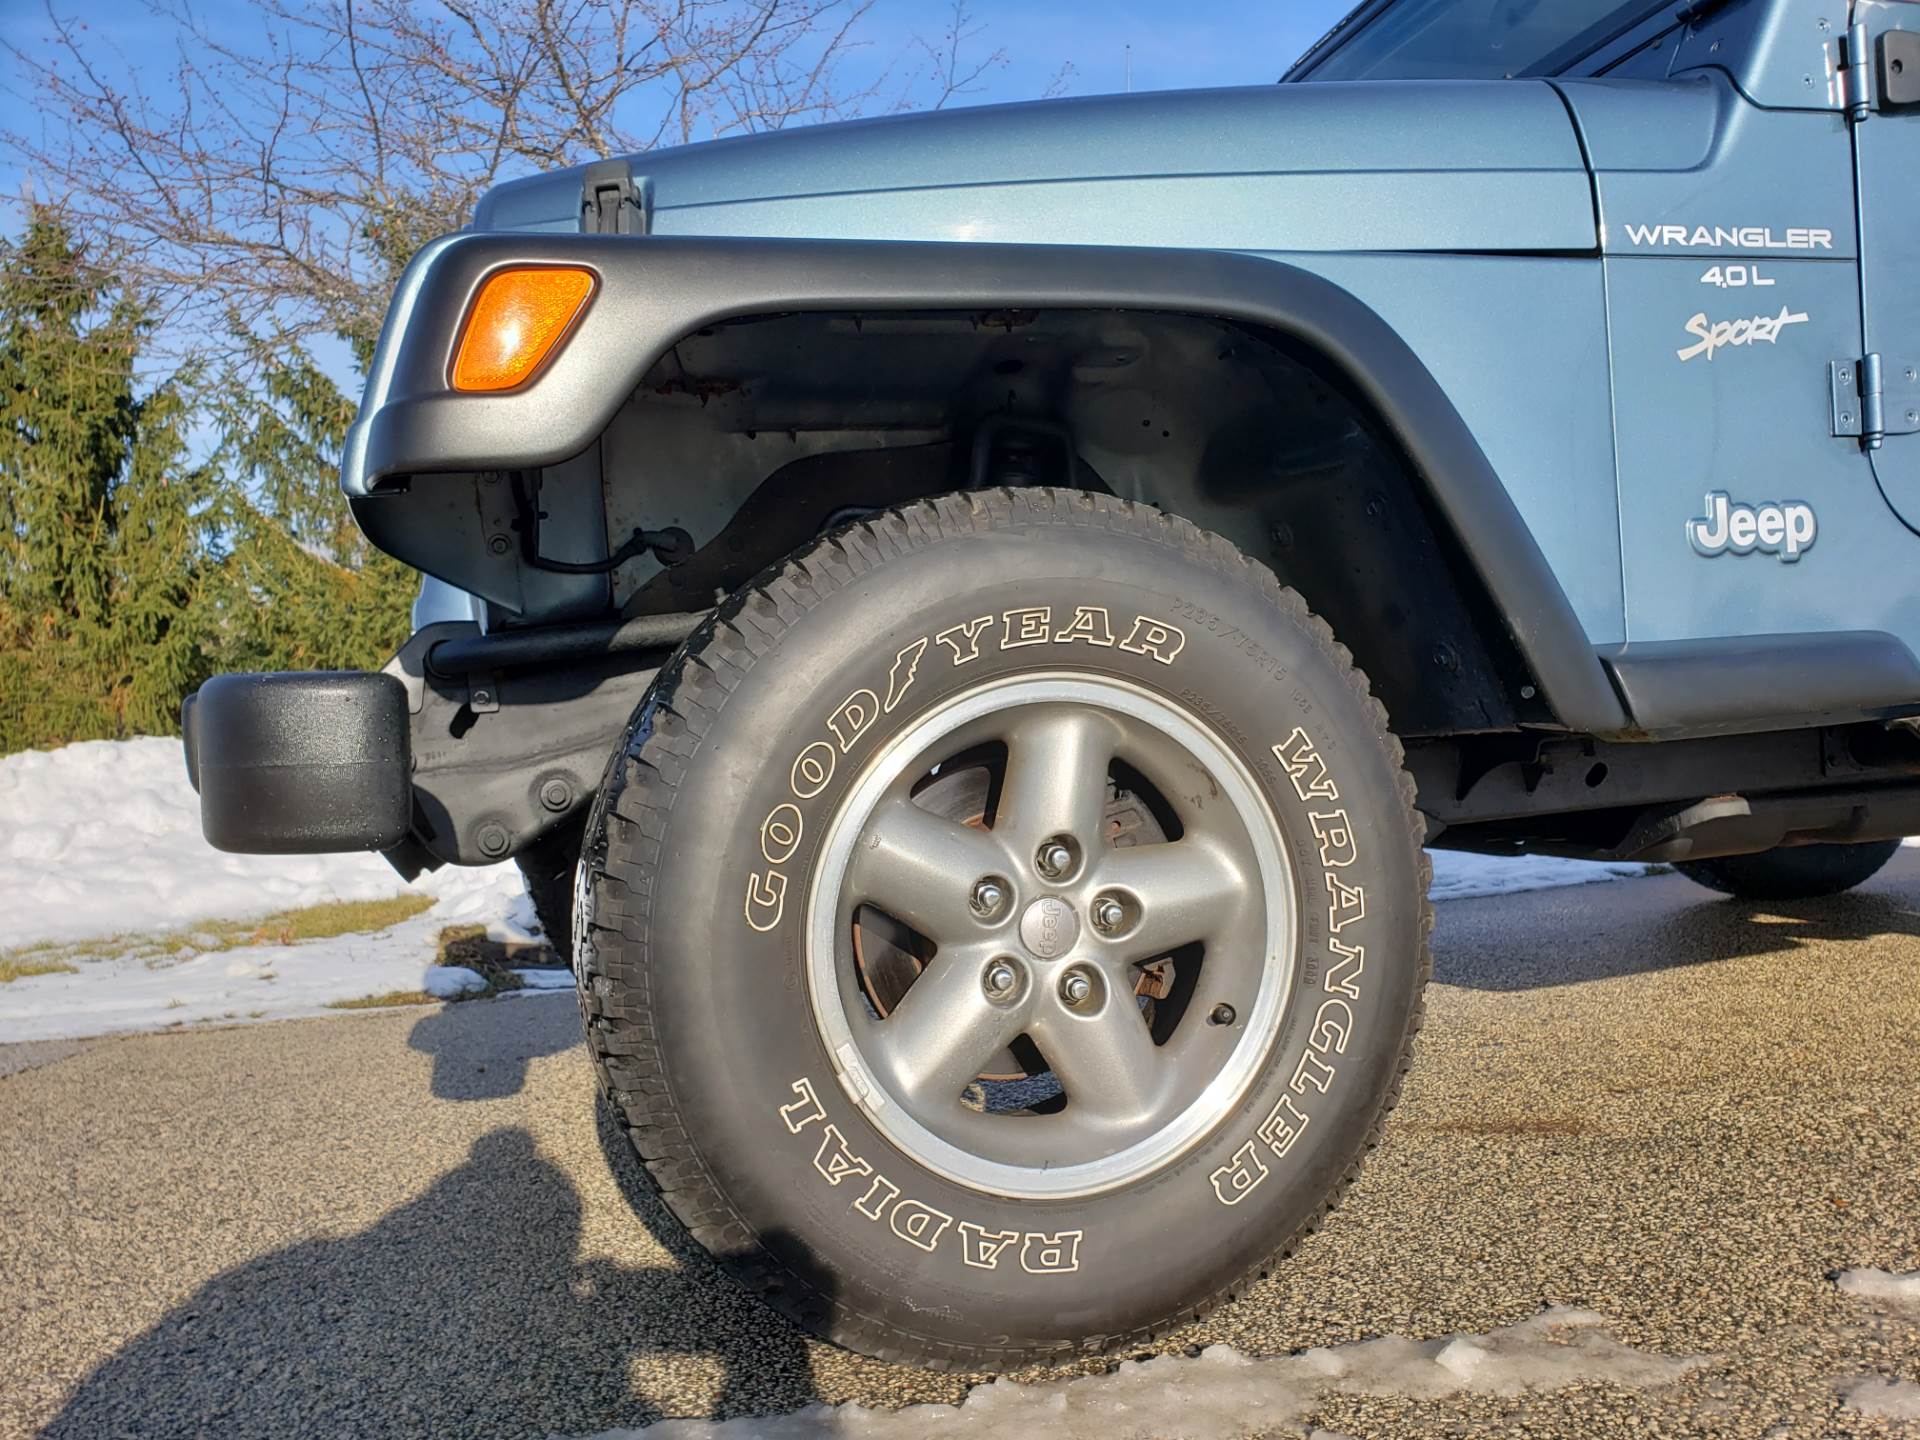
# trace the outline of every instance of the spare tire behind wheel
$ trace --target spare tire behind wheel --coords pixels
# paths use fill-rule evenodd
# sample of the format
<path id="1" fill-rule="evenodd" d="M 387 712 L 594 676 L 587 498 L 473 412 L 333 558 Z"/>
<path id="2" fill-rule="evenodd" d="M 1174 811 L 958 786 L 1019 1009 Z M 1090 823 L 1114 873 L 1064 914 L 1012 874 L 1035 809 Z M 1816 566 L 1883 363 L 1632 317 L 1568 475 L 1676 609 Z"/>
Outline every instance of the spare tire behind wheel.
<path id="1" fill-rule="evenodd" d="M 1430 915 L 1413 789 L 1382 710 L 1324 623 L 1227 542 L 1149 509 L 1082 492 L 1018 490 L 951 496 L 861 522 L 812 547 L 731 599 L 658 677 L 613 761 L 585 840 L 577 962 L 588 1041 L 601 1081 L 669 1208 L 754 1292 L 816 1333 L 878 1357 L 957 1369 L 990 1369 L 1141 1343 L 1230 1297 L 1311 1229 L 1352 1176 L 1395 1096 L 1419 1019 Z"/>

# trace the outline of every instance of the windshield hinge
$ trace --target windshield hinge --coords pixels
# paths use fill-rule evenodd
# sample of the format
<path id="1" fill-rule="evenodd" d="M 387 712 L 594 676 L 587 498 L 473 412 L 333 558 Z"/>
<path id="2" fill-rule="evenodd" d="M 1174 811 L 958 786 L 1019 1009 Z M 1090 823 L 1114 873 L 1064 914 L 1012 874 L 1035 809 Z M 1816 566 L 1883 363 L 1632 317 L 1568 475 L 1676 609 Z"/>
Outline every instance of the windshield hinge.
<path id="1" fill-rule="evenodd" d="M 1844 44 L 1844 61 L 1840 73 L 1842 93 L 1841 100 L 1850 122 L 1858 123 L 1867 119 L 1872 107 L 1872 90 L 1867 26 L 1862 22 L 1856 22 L 1847 29 Z"/>
<path id="2" fill-rule="evenodd" d="M 648 231 L 648 221 L 640 189 L 635 184 L 627 160 L 604 160 L 588 164 L 583 173 L 581 231 L 591 234 L 645 235 Z"/>
<path id="3" fill-rule="evenodd" d="M 1865 449 L 1879 449 L 1886 436 L 1920 433 L 1920 363 L 1887 360 L 1876 351 L 1855 360 L 1832 361 L 1829 366 L 1833 436 L 1858 437 Z"/>

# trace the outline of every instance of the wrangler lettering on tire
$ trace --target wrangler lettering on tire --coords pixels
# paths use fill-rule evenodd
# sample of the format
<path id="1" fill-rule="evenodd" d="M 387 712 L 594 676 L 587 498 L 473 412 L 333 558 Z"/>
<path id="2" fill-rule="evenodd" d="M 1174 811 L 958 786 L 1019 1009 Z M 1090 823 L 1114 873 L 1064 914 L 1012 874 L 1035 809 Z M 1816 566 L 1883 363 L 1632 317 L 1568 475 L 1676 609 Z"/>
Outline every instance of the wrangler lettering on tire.
<path id="1" fill-rule="evenodd" d="M 923 502 L 842 529 L 762 577 L 723 607 L 661 672 L 616 755 L 589 824 L 580 892 L 579 980 L 591 1051 L 603 1086 L 670 1209 L 746 1284 L 820 1335 L 888 1359 L 962 1369 L 998 1368 L 1144 1341 L 1224 1300 L 1312 1228 L 1352 1175 L 1396 1094 L 1419 1018 L 1430 918 L 1411 786 L 1382 710 L 1325 625 L 1229 543 L 1146 508 L 1074 490 L 995 490 Z"/>

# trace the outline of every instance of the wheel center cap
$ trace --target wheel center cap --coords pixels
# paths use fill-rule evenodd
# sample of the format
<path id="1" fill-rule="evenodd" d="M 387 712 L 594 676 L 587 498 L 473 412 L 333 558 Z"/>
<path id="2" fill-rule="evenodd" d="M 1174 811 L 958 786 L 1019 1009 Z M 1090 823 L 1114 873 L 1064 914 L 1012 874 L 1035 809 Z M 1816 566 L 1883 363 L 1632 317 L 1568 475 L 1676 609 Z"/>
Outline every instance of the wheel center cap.
<path id="1" fill-rule="evenodd" d="M 1071 949 L 1079 936 L 1079 921 L 1074 908 L 1059 896 L 1043 896 L 1030 903 L 1022 914 L 1019 930 L 1024 947 L 1036 958 L 1047 960 L 1057 958 Z"/>

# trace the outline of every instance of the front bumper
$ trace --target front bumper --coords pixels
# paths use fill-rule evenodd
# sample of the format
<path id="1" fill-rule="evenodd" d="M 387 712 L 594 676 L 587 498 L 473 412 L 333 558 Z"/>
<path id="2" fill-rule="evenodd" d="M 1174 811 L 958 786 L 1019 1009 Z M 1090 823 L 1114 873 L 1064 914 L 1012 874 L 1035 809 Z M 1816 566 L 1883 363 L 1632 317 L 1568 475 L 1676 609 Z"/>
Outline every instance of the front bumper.
<path id="1" fill-rule="evenodd" d="M 378 849 L 407 877 L 444 863 L 480 865 L 512 858 L 549 832 L 576 820 L 591 802 L 611 754 L 662 660 L 705 618 L 700 612 L 483 634 L 470 622 L 434 622 L 417 631 L 380 673 L 340 672 L 230 675 L 211 679 L 182 709 L 187 771 L 200 796 L 203 831 L 216 848 L 243 853 L 318 853 Z"/>
<path id="2" fill-rule="evenodd" d="M 217 849 L 241 853 L 289 854 L 392 849 L 408 836 L 412 812 L 407 693 L 401 681 L 387 674 L 354 671 L 224 675 L 210 681 L 182 708 L 183 737 L 189 777 L 200 797 L 203 833 Z"/>

